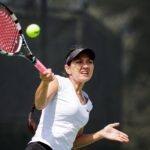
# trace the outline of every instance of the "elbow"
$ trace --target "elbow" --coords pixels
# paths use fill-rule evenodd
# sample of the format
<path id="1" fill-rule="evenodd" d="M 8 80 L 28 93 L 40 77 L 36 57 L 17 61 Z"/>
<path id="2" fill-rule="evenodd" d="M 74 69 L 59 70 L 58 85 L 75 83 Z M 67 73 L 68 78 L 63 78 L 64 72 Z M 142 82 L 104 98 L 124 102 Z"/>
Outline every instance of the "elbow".
<path id="1" fill-rule="evenodd" d="M 35 103 L 35 107 L 37 110 L 41 110 L 45 108 L 44 106 L 36 102 Z"/>

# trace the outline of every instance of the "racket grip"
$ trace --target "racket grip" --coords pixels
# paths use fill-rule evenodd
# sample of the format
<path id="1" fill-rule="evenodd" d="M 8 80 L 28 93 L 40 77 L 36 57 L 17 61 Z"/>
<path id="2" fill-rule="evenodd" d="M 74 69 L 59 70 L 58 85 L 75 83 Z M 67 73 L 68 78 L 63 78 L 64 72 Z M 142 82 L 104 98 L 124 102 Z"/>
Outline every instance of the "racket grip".
<path id="1" fill-rule="evenodd" d="M 47 69 L 38 59 L 36 59 L 36 63 L 33 65 L 42 73 Z"/>

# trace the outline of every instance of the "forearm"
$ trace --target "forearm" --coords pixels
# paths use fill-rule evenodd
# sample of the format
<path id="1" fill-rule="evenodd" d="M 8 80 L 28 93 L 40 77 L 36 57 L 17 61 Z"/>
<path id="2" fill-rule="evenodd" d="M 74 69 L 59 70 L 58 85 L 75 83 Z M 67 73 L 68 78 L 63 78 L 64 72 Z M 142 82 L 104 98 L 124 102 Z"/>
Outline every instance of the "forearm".
<path id="1" fill-rule="evenodd" d="M 113 124 L 109 124 L 102 129 L 95 133 L 91 134 L 79 134 L 81 135 L 77 137 L 74 143 L 74 145 L 73 149 L 75 149 L 91 144 L 97 141 L 105 138 L 105 139 L 121 142 L 127 142 L 125 143 L 129 142 L 129 138 L 128 135 L 123 132 L 116 129 L 114 128 L 120 125 L 118 124 L 120 123 L 111 123 Z"/>
<path id="2" fill-rule="evenodd" d="M 35 96 L 35 104 L 36 108 L 40 110 L 44 108 L 46 106 L 47 102 L 47 98 L 48 88 L 49 82 L 40 81 L 42 82 L 40 84 L 36 91 Z"/>
<path id="3" fill-rule="evenodd" d="M 104 138 L 102 134 L 101 135 L 101 131 L 97 131 L 99 132 L 88 134 L 82 134 L 81 136 L 77 137 L 74 143 L 73 149 L 77 149 L 91 144 L 96 142 L 97 141 L 98 141 Z"/>

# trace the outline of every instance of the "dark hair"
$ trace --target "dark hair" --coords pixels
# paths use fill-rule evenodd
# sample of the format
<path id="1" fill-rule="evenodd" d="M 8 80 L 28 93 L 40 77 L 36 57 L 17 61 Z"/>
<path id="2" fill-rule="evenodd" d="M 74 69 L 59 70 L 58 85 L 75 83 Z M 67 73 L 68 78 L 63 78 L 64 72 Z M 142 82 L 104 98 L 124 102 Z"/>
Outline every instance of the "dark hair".
<path id="1" fill-rule="evenodd" d="M 35 104 L 33 104 L 29 113 L 28 118 L 28 127 L 30 131 L 34 134 L 37 127 L 37 125 L 33 118 L 33 114 L 35 110 Z"/>

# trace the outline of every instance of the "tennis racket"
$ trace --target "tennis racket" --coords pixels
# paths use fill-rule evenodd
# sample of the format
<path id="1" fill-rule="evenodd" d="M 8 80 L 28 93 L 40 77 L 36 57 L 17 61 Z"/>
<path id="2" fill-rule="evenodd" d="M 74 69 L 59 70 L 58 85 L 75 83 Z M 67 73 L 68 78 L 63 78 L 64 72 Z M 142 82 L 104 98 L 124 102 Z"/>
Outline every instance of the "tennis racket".
<path id="1" fill-rule="evenodd" d="M 19 56 L 24 58 L 30 61 L 41 73 L 45 71 L 46 69 L 46 68 L 32 53 L 24 37 L 22 29 L 20 24 L 16 16 L 8 7 L 1 3 L 0 4 L 0 54 L 8 56 Z"/>

